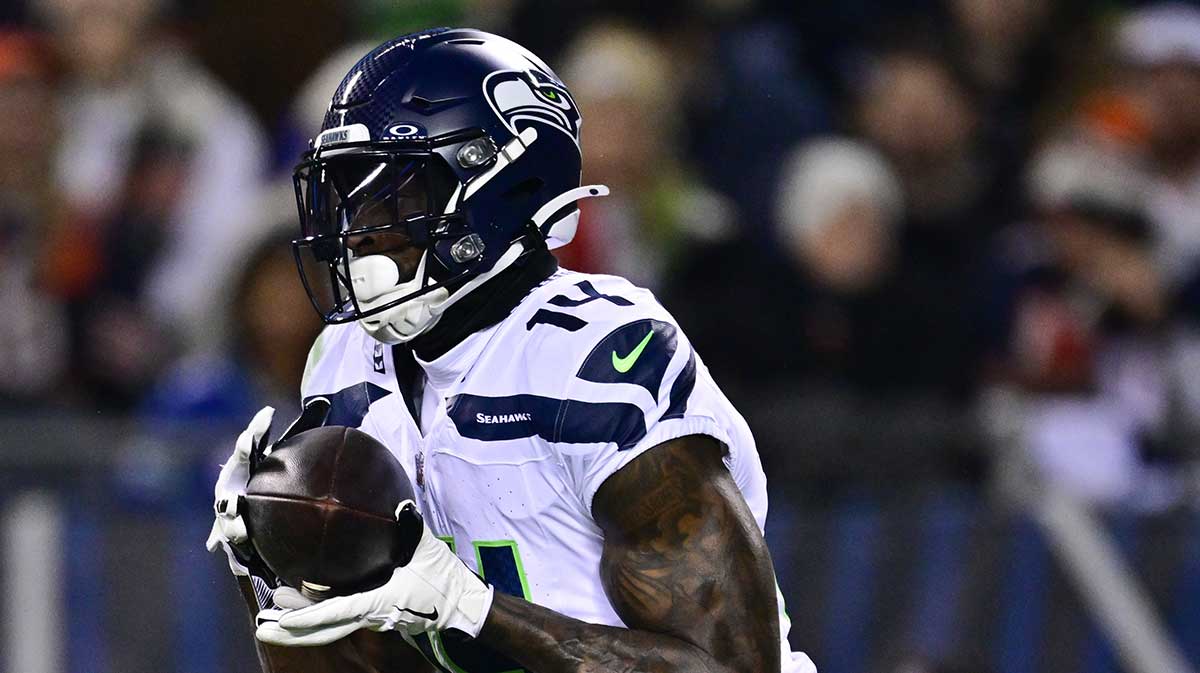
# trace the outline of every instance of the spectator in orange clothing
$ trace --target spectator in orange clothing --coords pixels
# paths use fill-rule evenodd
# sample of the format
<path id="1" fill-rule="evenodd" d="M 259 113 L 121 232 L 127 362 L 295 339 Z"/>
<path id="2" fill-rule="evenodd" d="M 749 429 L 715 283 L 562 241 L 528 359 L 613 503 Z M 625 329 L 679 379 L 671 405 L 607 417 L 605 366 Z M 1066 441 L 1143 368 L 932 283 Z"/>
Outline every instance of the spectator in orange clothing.
<path id="1" fill-rule="evenodd" d="M 125 273 L 102 249 L 112 247 L 114 228 L 130 197 L 151 199 L 161 226 L 156 249 L 143 248 L 137 264 L 144 267 L 134 302 L 161 321 L 186 349 L 211 347 L 220 341 L 219 298 L 212 295 L 213 274 L 235 250 L 252 214 L 254 196 L 264 177 L 268 157 L 266 139 L 248 109 L 228 92 L 191 57 L 186 46 L 169 35 L 164 24 L 165 0 L 34 0 L 35 13 L 47 27 L 66 72 L 61 92 L 63 123 L 56 147 L 54 174 L 70 215 L 58 239 L 66 246 L 79 239 L 94 239 L 101 250 L 93 275 L 64 290 L 83 300 L 111 272 Z M 129 249 L 119 263 L 129 264 Z"/>
<path id="2" fill-rule="evenodd" d="M 136 402 L 166 364 L 178 354 L 219 347 L 228 329 L 220 314 L 222 274 L 244 238 L 268 156 L 265 140 L 253 116 L 190 57 L 186 46 L 168 36 L 164 22 L 165 0 L 36 0 L 30 5 L 45 27 L 63 73 L 54 95 L 60 121 L 52 143 L 38 155 L 52 158 L 44 173 L 53 177 L 56 209 L 37 270 L 44 283 L 70 308 L 70 384 L 64 388 L 78 402 L 122 409 Z"/>
<path id="3" fill-rule="evenodd" d="M 46 48 L 37 35 L 30 33 L 0 33 L 0 156 L 7 158 L 0 163 L 0 311 L 5 317 L 0 323 L 0 380 L 0 404 L 27 404 L 52 393 L 67 363 L 65 314 L 61 305 L 38 281 L 38 252 L 45 244 L 46 228 L 56 205 L 48 168 L 58 126 L 51 69 Z"/>

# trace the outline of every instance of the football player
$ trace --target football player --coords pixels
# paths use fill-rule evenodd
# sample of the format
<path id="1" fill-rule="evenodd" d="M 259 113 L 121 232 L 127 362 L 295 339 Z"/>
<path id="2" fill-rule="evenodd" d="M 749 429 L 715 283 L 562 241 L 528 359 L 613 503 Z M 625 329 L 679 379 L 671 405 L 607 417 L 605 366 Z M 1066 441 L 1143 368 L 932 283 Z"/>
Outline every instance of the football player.
<path id="1" fill-rule="evenodd" d="M 350 660 L 374 655 L 329 649 L 370 632 L 393 632 L 442 672 L 675 671 L 814 672 L 809 657 L 789 650 L 788 623 L 762 532 L 767 510 L 766 483 L 753 438 L 673 319 L 651 293 L 620 278 L 560 270 L 550 250 L 570 242 L 579 220 L 578 201 L 607 194 L 605 186 L 580 186 L 579 112 L 567 88 L 543 61 L 512 41 L 476 30 L 437 29 L 390 40 L 366 55 L 344 78 L 295 177 L 302 233 L 293 244 L 304 285 L 327 326 L 311 350 L 302 385 L 304 401 L 321 400 L 319 418 L 302 420 L 290 432 L 317 423 L 358 427 L 389 446 L 412 479 L 425 526 L 413 559 L 377 590 L 321 600 L 323 586 L 277 587 L 255 578 L 259 639 L 267 667 L 277 671 L 388 670 L 391 664 Z M 218 514 L 209 548 L 224 547 L 237 574 L 256 574 L 243 553 L 246 530 L 233 504 L 244 489 L 252 446 L 264 442 L 271 411 L 263 410 L 243 435 L 217 486 Z"/>

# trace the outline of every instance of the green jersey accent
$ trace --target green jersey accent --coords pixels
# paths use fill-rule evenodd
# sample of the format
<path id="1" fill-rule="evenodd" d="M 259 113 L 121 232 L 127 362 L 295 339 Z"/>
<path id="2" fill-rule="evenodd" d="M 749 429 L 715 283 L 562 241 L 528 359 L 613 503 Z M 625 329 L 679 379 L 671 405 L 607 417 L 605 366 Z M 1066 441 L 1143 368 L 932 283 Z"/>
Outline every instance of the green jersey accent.
<path id="1" fill-rule="evenodd" d="M 326 331 L 323 330 L 317 337 L 308 355 L 302 377 L 301 390 L 307 390 L 311 372 L 324 353 L 325 348 L 324 341 Z"/>

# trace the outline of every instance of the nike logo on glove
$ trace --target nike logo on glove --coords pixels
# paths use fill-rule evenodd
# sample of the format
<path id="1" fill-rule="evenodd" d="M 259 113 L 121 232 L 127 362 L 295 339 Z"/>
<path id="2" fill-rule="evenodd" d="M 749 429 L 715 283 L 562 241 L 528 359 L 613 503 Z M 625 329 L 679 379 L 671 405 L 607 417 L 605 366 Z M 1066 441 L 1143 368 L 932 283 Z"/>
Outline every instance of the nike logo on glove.
<path id="1" fill-rule="evenodd" d="M 612 364 L 615 370 L 619 373 L 626 373 L 632 368 L 652 337 L 654 332 L 650 331 L 630 353 L 623 357 L 619 357 L 615 350 L 612 353 Z"/>
<path id="2" fill-rule="evenodd" d="M 431 611 L 427 613 L 401 607 L 397 605 L 396 608 L 401 611 L 410 613 L 420 618 L 432 621 L 436 621 L 438 618 L 438 611 L 436 607 Z"/>

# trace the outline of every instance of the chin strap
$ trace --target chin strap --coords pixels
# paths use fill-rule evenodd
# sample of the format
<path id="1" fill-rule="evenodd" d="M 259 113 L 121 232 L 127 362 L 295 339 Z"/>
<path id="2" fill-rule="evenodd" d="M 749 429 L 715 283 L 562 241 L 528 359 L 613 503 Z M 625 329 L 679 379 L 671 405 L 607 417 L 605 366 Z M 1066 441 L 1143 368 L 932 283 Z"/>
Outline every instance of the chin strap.
<path id="1" fill-rule="evenodd" d="M 490 270 L 473 277 L 443 301 L 429 308 L 434 317 L 433 324 L 451 306 L 460 299 L 468 294 L 473 290 L 507 269 L 521 257 L 525 249 L 523 242 L 517 241 L 511 245 Z"/>
<path id="2" fill-rule="evenodd" d="M 553 217 L 569 205 L 585 198 L 606 196 L 611 192 L 606 185 L 588 185 L 569 190 L 548 201 L 532 216 L 532 223 L 538 228 L 546 242 L 548 248 L 552 250 L 565 246 L 572 241 L 576 233 L 581 212 L 577 208 L 556 220 L 550 221 Z"/>
<path id="3" fill-rule="evenodd" d="M 518 240 L 512 244 L 491 269 L 472 278 L 453 293 L 449 293 L 442 289 L 424 295 L 374 316 L 359 320 L 358 324 L 376 340 L 393 345 L 407 343 L 433 328 L 447 309 L 476 288 L 510 267 L 519 259 L 524 251 L 524 244 Z M 415 278 L 422 278 L 425 257 L 422 257 L 422 268 Z M 405 288 L 404 292 L 416 291 L 417 287 Z M 398 329 L 397 325 L 402 325 L 404 329 Z"/>
<path id="4" fill-rule="evenodd" d="M 407 342 L 432 326 L 438 316 L 433 312 L 435 305 L 451 295 L 444 287 L 430 292 L 375 315 L 358 321 L 359 325 L 375 339 L 393 345 Z M 375 294 L 368 300 L 359 299 L 359 304 L 367 309 L 420 290 L 426 282 L 425 271 L 429 251 L 422 255 L 417 271 L 411 280 L 398 284 L 395 279 L 399 278 L 399 268 L 395 261 L 384 255 L 370 255 L 351 262 L 351 274 L 357 294 L 359 287 L 368 288 Z M 358 264 L 364 281 L 359 281 L 359 270 L 354 267 Z"/>

